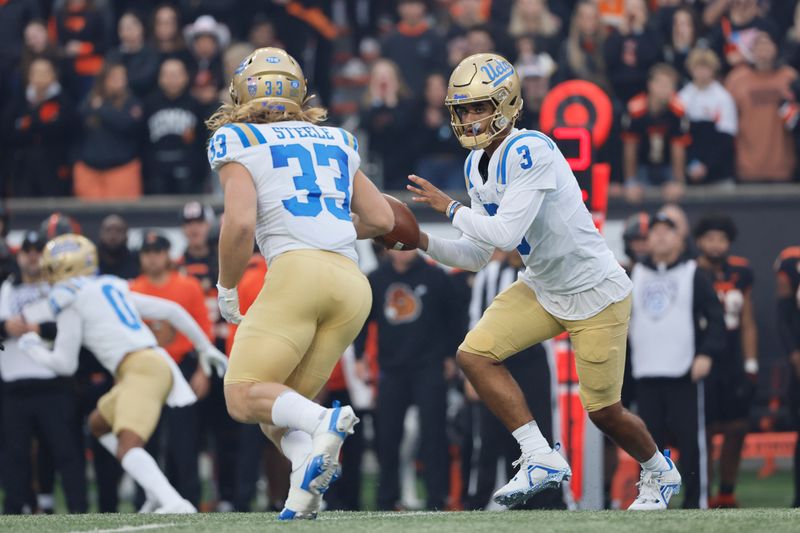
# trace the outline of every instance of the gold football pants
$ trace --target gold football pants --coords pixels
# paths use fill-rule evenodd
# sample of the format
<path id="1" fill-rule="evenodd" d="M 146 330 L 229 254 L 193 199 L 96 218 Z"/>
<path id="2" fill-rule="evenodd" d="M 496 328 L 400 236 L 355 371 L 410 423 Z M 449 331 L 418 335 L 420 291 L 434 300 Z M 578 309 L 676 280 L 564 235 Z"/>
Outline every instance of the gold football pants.
<path id="1" fill-rule="evenodd" d="M 132 431 L 146 442 L 152 435 L 158 423 L 162 408 L 172 388 L 173 376 L 169 365 L 165 357 L 151 348 L 128 354 L 119 365 L 116 372 L 116 381 L 112 389 L 98 400 L 97 408 L 104 419 L 111 425 L 114 434 L 118 434 L 123 429 Z"/>
<path id="2" fill-rule="evenodd" d="M 369 282 L 352 260 L 340 254 L 317 250 L 294 250 L 280 255 L 272 261 L 263 288 L 246 314 L 235 335 L 224 383 L 283 383 L 307 398 L 313 398 L 323 387 L 340 357 L 361 330 L 370 310 L 372 297 Z"/>
<path id="3" fill-rule="evenodd" d="M 462 351 L 495 359 L 501 361 L 529 347 L 554 337 L 566 331 L 569 335 L 574 349 L 579 383 L 579 394 L 586 411 L 596 411 L 620 401 L 625 361 L 627 335 L 631 309 L 631 295 L 621 301 L 610 305 L 592 317 L 581 320 L 564 320 L 551 315 L 541 306 L 533 290 L 519 279 L 495 298 L 473 330 L 469 332 L 459 348 Z"/>

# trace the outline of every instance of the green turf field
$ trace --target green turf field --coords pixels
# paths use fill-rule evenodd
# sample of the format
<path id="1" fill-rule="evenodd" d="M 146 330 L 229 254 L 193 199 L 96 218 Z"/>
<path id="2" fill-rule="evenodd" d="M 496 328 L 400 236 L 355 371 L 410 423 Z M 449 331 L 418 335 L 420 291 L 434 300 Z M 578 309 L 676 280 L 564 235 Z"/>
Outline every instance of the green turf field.
<path id="1" fill-rule="evenodd" d="M 277 522 L 275 514 L 214 514 L 188 515 L 93 515 L 6 517 L 0 518 L 0 531 L 69 532 L 187 532 L 240 533 L 271 531 L 359 532 L 410 531 L 415 533 L 432 531 L 453 532 L 498 532 L 509 531 L 576 532 L 583 531 L 588 533 L 621 532 L 651 533 L 656 532 L 694 533 L 699 532 L 767 531 L 771 533 L 796 532 L 800 529 L 800 510 L 778 509 L 743 509 L 726 511 L 671 511 L 648 513 L 635 513 L 620 511 L 586 512 L 542 511 L 435 513 L 353 513 L 333 512 L 323 514 L 318 520 L 287 523 Z"/>

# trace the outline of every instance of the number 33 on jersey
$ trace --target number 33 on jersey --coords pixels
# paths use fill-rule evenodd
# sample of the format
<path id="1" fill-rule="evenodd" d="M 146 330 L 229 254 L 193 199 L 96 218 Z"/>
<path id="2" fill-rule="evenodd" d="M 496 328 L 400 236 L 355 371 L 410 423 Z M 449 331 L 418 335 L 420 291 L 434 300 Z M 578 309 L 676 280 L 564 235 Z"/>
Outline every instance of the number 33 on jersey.
<path id="1" fill-rule="evenodd" d="M 270 124 L 241 123 L 225 125 L 216 131 L 209 141 L 208 156 L 212 170 L 218 170 L 227 163 L 235 162 L 244 166 L 253 178 L 258 198 L 259 216 L 256 227 L 256 238 L 262 253 L 268 261 L 279 254 L 293 249 L 312 248 L 337 252 L 356 260 L 354 249 L 356 234 L 350 215 L 350 203 L 353 187 L 353 178 L 360 165 L 357 140 L 353 135 L 339 128 L 317 126 L 304 122 L 281 122 Z"/>

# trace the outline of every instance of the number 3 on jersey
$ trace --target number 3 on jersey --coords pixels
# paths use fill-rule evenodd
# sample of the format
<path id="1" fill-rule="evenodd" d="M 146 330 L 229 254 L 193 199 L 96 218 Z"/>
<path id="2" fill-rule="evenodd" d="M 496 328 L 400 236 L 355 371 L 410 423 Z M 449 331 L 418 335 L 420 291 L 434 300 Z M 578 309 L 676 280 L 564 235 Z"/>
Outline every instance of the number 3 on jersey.
<path id="1" fill-rule="evenodd" d="M 306 192 L 306 201 L 302 202 L 296 197 L 283 201 L 284 207 L 295 216 L 316 217 L 322 212 L 321 190 L 318 184 L 314 161 L 310 152 L 303 146 L 296 144 L 270 146 L 271 154 L 274 168 L 284 168 L 289 166 L 289 160 L 294 159 L 298 161 L 302 174 L 293 177 L 295 189 Z M 344 198 L 341 206 L 337 205 L 336 198 L 324 198 L 325 208 L 338 219 L 350 221 L 350 199 L 348 165 L 348 156 L 339 146 L 316 143 L 313 145 L 317 166 L 331 166 L 333 161 L 338 165 L 339 176 L 335 178 L 335 185 L 337 190 L 344 193 Z"/>

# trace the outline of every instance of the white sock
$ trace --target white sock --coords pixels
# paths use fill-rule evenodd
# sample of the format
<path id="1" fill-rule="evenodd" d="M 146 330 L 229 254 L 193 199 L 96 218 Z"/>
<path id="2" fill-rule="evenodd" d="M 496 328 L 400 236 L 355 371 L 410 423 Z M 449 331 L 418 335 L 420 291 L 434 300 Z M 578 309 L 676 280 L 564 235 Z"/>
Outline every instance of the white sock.
<path id="1" fill-rule="evenodd" d="M 664 456 L 661 452 L 657 450 L 653 456 L 648 460 L 644 462 L 640 463 L 643 469 L 654 472 L 658 472 L 668 470 L 670 467 Z"/>
<path id="2" fill-rule="evenodd" d="M 165 476 L 160 470 L 154 458 L 146 450 L 137 447 L 129 450 L 121 460 L 122 467 L 149 495 L 153 495 L 161 505 L 166 506 L 181 501 L 182 497 L 169 482 Z"/>
<path id="3" fill-rule="evenodd" d="M 98 437 L 99 443 L 114 457 L 116 458 L 118 449 L 118 438 L 114 433 L 110 432 Z"/>
<path id="4" fill-rule="evenodd" d="M 313 434 L 319 423 L 328 410 L 294 391 L 290 390 L 279 395 L 274 404 L 272 410 L 272 417 L 273 425 L 279 427 L 300 430 L 304 431 L 309 434 Z"/>
<path id="5" fill-rule="evenodd" d="M 291 430 L 285 434 L 281 439 L 280 444 L 281 451 L 290 461 L 292 465 L 292 470 L 295 470 L 301 466 L 312 450 L 312 442 L 311 437 L 307 432 L 296 430 Z"/>
<path id="6" fill-rule="evenodd" d="M 552 449 L 542 434 L 535 420 L 532 421 L 516 429 L 512 434 L 519 444 L 523 454 L 540 453 L 548 452 Z"/>

